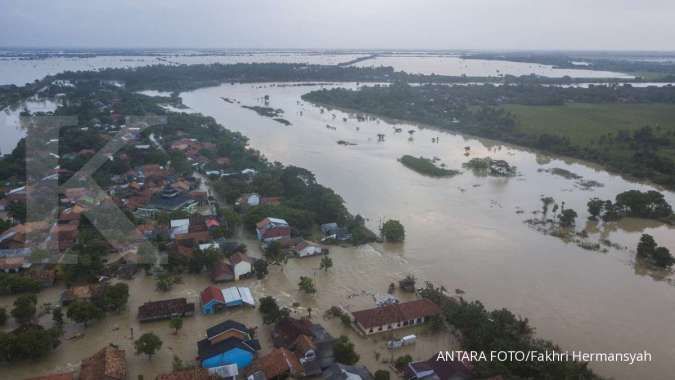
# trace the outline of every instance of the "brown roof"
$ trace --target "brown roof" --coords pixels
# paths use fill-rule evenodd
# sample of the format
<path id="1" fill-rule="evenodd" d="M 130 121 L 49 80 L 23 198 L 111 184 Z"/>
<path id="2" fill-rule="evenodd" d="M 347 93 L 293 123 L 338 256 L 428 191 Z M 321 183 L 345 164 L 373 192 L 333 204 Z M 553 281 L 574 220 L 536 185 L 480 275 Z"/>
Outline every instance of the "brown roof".
<path id="1" fill-rule="evenodd" d="M 192 240 L 196 242 L 206 242 L 212 239 L 208 231 L 197 231 L 199 232 L 194 232 L 183 234 L 176 234 L 175 239 L 178 240 Z"/>
<path id="2" fill-rule="evenodd" d="M 188 369 L 176 371 L 168 374 L 164 374 L 157 376 L 156 380 L 216 380 L 220 378 L 218 376 L 209 374 L 208 370 L 203 368 L 196 367 Z"/>
<path id="3" fill-rule="evenodd" d="M 127 373 L 127 367 L 125 355 L 125 351 L 119 349 L 112 345 L 109 345 L 98 352 L 89 358 L 83 360 L 81 364 L 80 375 L 79 380 L 100 380 L 104 379 L 109 380 L 126 379 Z"/>
<path id="4" fill-rule="evenodd" d="M 366 329 L 373 327 L 381 326 L 434 315 L 441 313 L 441 309 L 434 303 L 426 299 L 412 301 L 398 304 L 394 304 L 381 307 L 354 312 L 352 314 L 357 322 Z"/>
<path id="5" fill-rule="evenodd" d="M 214 264 L 212 271 L 211 269 L 210 275 L 211 279 L 215 282 L 224 281 L 233 279 L 234 274 L 231 266 L 219 260 Z"/>
<path id="6" fill-rule="evenodd" d="M 74 378 L 74 373 L 72 372 L 68 372 L 64 373 L 52 374 L 31 378 L 25 380 L 73 380 Z"/>
<path id="7" fill-rule="evenodd" d="M 140 306 L 138 310 L 138 319 L 142 321 L 147 320 L 152 320 L 169 318 L 175 315 L 193 314 L 195 307 L 194 303 L 187 303 L 186 298 L 177 298 L 175 299 L 171 299 L 151 302 L 147 302 Z"/>
<path id="8" fill-rule="evenodd" d="M 301 334 L 296 339 L 292 346 L 294 350 L 304 356 L 305 353 L 310 350 L 315 350 L 316 348 L 311 338 L 307 335 Z"/>
<path id="9" fill-rule="evenodd" d="M 21 256 L 16 256 L 18 257 L 6 257 L 0 258 L 0 269 L 3 270 L 15 270 L 23 267 L 26 262 L 25 257 Z"/>
<path id="10" fill-rule="evenodd" d="M 287 317 L 278 322 L 275 326 L 272 332 L 272 337 L 275 345 L 289 347 L 293 344 L 300 335 L 314 336 L 311 329 L 312 324 L 309 320 L 303 319 L 296 319 L 291 317 Z"/>
<path id="11" fill-rule="evenodd" d="M 262 371 L 267 379 L 275 378 L 288 373 L 291 377 L 303 377 L 304 373 L 303 368 L 296 355 L 285 348 L 276 348 L 268 354 L 254 360 L 248 372 L 249 373 L 254 373 L 258 371 Z"/>

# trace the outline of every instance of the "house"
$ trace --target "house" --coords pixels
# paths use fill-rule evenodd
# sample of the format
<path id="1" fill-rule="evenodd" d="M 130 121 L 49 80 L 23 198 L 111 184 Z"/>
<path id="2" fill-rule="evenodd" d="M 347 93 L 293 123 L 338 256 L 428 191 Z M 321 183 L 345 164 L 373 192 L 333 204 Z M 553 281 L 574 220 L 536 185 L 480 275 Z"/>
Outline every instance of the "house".
<path id="1" fill-rule="evenodd" d="M 314 324 L 305 319 L 298 319 L 287 317 L 278 322 L 274 327 L 272 333 L 272 340 L 275 347 L 284 347 L 295 352 L 297 357 L 301 359 L 305 372 L 308 376 L 320 374 L 321 370 L 333 364 L 334 360 L 333 345 L 335 340 L 321 324 Z"/>
<path id="2" fill-rule="evenodd" d="M 217 380 L 222 378 L 215 374 L 211 374 L 208 369 L 197 367 L 192 368 L 179 370 L 166 374 L 162 374 L 156 377 L 156 380 Z"/>
<path id="3" fill-rule="evenodd" d="M 83 360 L 80 366 L 80 380 L 122 380 L 127 378 L 127 365 L 124 351 L 111 344 L 90 357 Z"/>
<path id="4" fill-rule="evenodd" d="M 190 220 L 188 217 L 183 219 L 172 219 L 170 222 L 170 236 L 175 239 L 176 234 L 185 234 L 189 232 Z"/>
<path id="5" fill-rule="evenodd" d="M 225 307 L 224 297 L 220 289 L 212 286 L 210 286 L 201 292 L 200 296 L 202 312 L 204 314 L 212 314 L 221 310 Z"/>
<path id="6" fill-rule="evenodd" d="M 56 271 L 53 269 L 39 269 L 33 268 L 27 272 L 27 276 L 39 283 L 41 287 L 46 288 L 54 286 L 55 281 L 56 277 Z"/>
<path id="7" fill-rule="evenodd" d="M 238 369 L 243 370 L 251 364 L 258 350 L 260 350 L 260 346 L 257 340 L 241 340 L 235 337 L 231 337 L 212 344 L 208 339 L 204 339 L 197 342 L 198 348 L 198 360 L 203 368 L 211 368 L 234 364 Z"/>
<path id="8" fill-rule="evenodd" d="M 194 315 L 195 303 L 188 303 L 185 298 L 177 298 L 175 299 L 163 300 L 161 301 L 147 302 L 140 306 L 138 310 L 138 318 L 140 322 L 145 322 L 169 319 L 177 317 L 184 317 Z"/>
<path id="9" fill-rule="evenodd" d="M 352 315 L 356 326 L 363 334 L 367 335 L 394 330 L 406 327 L 418 325 L 423 323 L 431 317 L 441 314 L 441 308 L 426 298 L 413 301 L 388 305 L 360 311 L 353 312 Z"/>
<path id="10" fill-rule="evenodd" d="M 207 329 L 207 339 L 213 344 L 215 344 L 229 338 L 235 337 L 241 340 L 251 340 L 253 336 L 252 330 L 248 328 L 243 324 L 232 320 L 227 320 Z"/>
<path id="11" fill-rule="evenodd" d="M 235 205 L 241 207 L 254 207 L 260 205 L 260 202 L 261 198 L 259 194 L 255 193 L 248 193 L 250 194 L 245 194 L 241 195 L 239 199 L 235 202 Z"/>
<path id="12" fill-rule="evenodd" d="M 403 370 L 404 378 L 408 380 L 466 380 L 474 378 L 473 373 L 473 367 L 470 362 L 446 360 L 437 360 L 437 355 L 434 356 L 428 360 L 409 363 Z"/>
<path id="13" fill-rule="evenodd" d="M 303 240 L 294 246 L 292 247 L 292 251 L 299 257 L 307 257 L 319 255 L 323 253 L 322 247 L 316 244 L 309 242 Z"/>
<path id="14" fill-rule="evenodd" d="M 0 271 L 7 273 L 16 273 L 21 272 L 30 268 L 32 264 L 29 259 L 28 261 L 25 256 L 15 256 L 13 257 L 4 257 L 0 258 Z"/>
<path id="15" fill-rule="evenodd" d="M 189 213 L 193 213 L 198 203 L 188 195 L 175 189 L 170 186 L 165 186 L 163 190 L 160 192 L 151 196 L 150 201 L 146 204 L 136 209 L 135 214 L 141 217 L 152 217 L 162 212 L 166 212 L 169 213 L 182 210 Z"/>
<path id="16" fill-rule="evenodd" d="M 203 314 L 211 314 L 223 310 L 224 308 L 242 306 L 246 305 L 251 306 L 255 306 L 255 301 L 249 288 L 241 287 L 234 287 L 219 289 L 210 285 L 200 294 L 201 304 Z"/>
<path id="17" fill-rule="evenodd" d="M 88 301 L 97 296 L 100 295 L 102 290 L 103 290 L 102 286 L 96 285 L 84 285 L 80 286 L 75 286 L 65 290 L 61 296 L 61 301 L 62 305 L 66 306 L 71 303 L 78 300 Z"/>
<path id="18" fill-rule="evenodd" d="M 241 323 L 230 320 L 226 321 L 207 329 L 207 338 L 198 342 L 199 360 L 203 368 L 217 368 L 230 365 L 236 365 L 236 373 L 250 365 L 258 350 L 260 350 L 260 345 L 257 340 L 253 339 L 251 330 Z"/>
<path id="19" fill-rule="evenodd" d="M 231 266 L 223 261 L 219 260 L 214 264 L 212 269 L 210 272 L 210 277 L 213 283 L 217 283 L 231 281 L 235 279 L 234 273 Z"/>
<path id="20" fill-rule="evenodd" d="M 337 223 L 328 223 L 320 225 L 320 229 L 325 239 L 333 239 L 339 241 L 347 241 L 352 239 L 351 233 L 349 233 L 348 229 L 344 227 L 340 227 Z"/>
<path id="21" fill-rule="evenodd" d="M 373 377 L 365 366 L 357 365 L 352 366 L 335 363 L 323 371 L 322 376 L 323 380 L 373 380 Z"/>
<path id="22" fill-rule="evenodd" d="M 281 219 L 268 217 L 264 219 L 257 223 L 256 228 L 257 239 L 261 241 L 266 242 L 287 238 L 290 239 L 291 232 L 289 224 L 285 220 Z"/>
<path id="23" fill-rule="evenodd" d="M 294 353 L 285 348 L 276 348 L 268 354 L 254 360 L 247 372 L 247 379 L 256 379 L 261 377 L 265 379 L 277 379 L 289 377 L 296 378 L 301 378 L 305 376 L 302 365 Z"/>
<path id="24" fill-rule="evenodd" d="M 240 252 L 236 252 L 229 257 L 229 261 L 234 275 L 234 280 L 237 281 L 243 278 L 250 276 L 253 271 L 252 264 L 252 260 L 249 256 L 244 253 Z"/>

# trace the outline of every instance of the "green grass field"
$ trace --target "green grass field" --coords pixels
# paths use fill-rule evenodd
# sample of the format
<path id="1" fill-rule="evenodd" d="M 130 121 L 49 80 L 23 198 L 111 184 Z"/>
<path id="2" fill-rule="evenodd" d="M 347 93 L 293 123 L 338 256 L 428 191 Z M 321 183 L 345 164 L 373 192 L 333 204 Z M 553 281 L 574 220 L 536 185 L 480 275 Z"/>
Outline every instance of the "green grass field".
<path id="1" fill-rule="evenodd" d="M 608 133 L 623 130 L 635 130 L 648 125 L 654 127 L 658 126 L 675 130 L 675 105 L 669 104 L 570 104 L 562 106 L 538 106 L 508 105 L 504 108 L 513 113 L 518 120 L 518 131 L 532 135 L 539 135 L 545 133 L 567 136 L 574 145 L 587 145 L 590 141 Z"/>

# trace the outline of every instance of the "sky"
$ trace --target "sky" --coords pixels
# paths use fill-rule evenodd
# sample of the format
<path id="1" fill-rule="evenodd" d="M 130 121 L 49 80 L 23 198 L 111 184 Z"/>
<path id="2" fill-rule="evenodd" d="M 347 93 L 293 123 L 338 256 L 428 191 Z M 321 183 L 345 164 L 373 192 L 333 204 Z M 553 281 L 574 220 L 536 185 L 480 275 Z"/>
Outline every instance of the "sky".
<path id="1" fill-rule="evenodd" d="M 59 0 L 0 0 L 0 47 L 42 47 L 79 48 L 83 47 L 134 48 L 144 47 L 215 48 L 413 49 L 590 50 L 675 50 L 675 1 L 669 0 Z"/>

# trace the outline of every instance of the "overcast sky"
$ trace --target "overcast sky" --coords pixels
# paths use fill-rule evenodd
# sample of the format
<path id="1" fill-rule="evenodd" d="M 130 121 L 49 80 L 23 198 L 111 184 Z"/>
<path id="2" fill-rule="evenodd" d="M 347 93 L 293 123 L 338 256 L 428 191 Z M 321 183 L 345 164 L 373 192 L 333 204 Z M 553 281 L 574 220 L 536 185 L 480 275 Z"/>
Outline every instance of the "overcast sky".
<path id="1" fill-rule="evenodd" d="M 675 50 L 675 1 L 671 0 L 59 0 L 0 0 L 0 46 L 63 47 L 170 47 L 235 48 L 387 48 L 410 49 L 584 49 Z"/>

